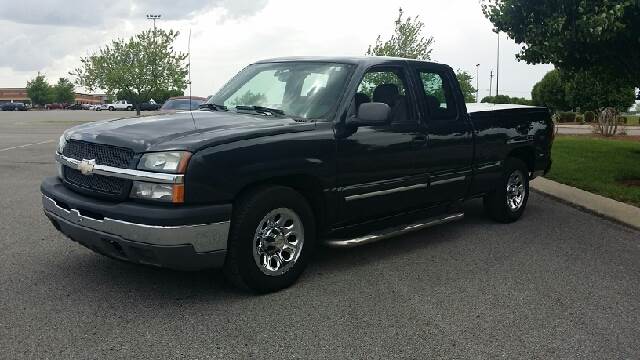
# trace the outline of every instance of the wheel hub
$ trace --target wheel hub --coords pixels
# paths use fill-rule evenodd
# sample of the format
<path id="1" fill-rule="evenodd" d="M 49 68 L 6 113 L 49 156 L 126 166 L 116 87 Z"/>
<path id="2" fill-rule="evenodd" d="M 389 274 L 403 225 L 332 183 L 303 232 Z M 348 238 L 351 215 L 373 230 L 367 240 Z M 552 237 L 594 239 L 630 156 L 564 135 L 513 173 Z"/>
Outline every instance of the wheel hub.
<path id="1" fill-rule="evenodd" d="M 280 208 L 270 212 L 262 219 L 257 228 L 254 238 L 254 260 L 263 273 L 274 276 L 282 274 L 290 269 L 296 262 L 301 252 L 304 239 L 304 232 L 303 225 L 299 217 L 293 210 L 285 208 Z"/>

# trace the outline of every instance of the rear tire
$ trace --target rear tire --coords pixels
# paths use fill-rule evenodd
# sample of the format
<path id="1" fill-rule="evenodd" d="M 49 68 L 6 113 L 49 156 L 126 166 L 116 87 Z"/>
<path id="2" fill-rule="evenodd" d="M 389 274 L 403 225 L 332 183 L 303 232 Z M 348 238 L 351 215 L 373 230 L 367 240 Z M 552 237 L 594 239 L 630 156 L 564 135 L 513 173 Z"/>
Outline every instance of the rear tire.
<path id="1" fill-rule="evenodd" d="M 508 158 L 505 162 L 501 182 L 499 188 L 484 197 L 484 207 L 486 212 L 493 220 L 503 223 L 511 223 L 517 221 L 523 214 L 526 208 L 529 195 L 529 176 L 528 169 L 525 163 L 518 159 L 514 158 Z"/>
<path id="2" fill-rule="evenodd" d="M 116 109 L 113 107 L 109 107 L 108 109 L 109 111 L 113 111 Z"/>
<path id="3" fill-rule="evenodd" d="M 305 198 L 293 189 L 282 186 L 270 186 L 258 188 L 246 194 L 234 206 L 234 214 L 232 220 L 224 271 L 226 279 L 237 287 L 259 293 L 274 292 L 288 287 L 294 283 L 303 272 L 314 249 L 316 232 L 314 215 Z"/>

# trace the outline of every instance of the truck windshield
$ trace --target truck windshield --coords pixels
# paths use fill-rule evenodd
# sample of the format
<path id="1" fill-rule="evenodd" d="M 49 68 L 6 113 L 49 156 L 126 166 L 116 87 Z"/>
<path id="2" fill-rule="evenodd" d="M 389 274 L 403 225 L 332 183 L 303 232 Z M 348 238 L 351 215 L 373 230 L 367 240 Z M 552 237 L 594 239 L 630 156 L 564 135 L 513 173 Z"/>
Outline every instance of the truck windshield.
<path id="1" fill-rule="evenodd" d="M 304 119 L 326 119 L 334 111 L 354 66 L 346 64 L 305 62 L 283 62 L 281 63 L 265 63 L 250 65 L 231 80 L 215 95 L 207 103 L 222 105 L 240 112 L 249 108 L 267 108 L 280 110 L 284 115 Z"/>

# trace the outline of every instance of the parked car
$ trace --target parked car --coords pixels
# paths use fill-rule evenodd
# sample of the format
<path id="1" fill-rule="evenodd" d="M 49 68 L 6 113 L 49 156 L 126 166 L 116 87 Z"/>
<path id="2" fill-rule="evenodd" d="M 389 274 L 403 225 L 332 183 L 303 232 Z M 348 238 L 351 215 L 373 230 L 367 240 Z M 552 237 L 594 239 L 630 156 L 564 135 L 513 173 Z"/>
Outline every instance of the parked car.
<path id="1" fill-rule="evenodd" d="M 92 104 L 82 104 L 81 106 L 83 110 L 91 110 Z"/>
<path id="2" fill-rule="evenodd" d="M 161 111 L 165 112 L 188 111 L 197 110 L 201 104 L 203 104 L 206 100 L 206 98 L 193 96 L 191 97 L 191 101 L 189 96 L 181 96 L 177 97 L 172 97 L 167 100 L 160 109 Z"/>
<path id="3" fill-rule="evenodd" d="M 5 103 L 0 106 L 1 111 L 24 111 L 28 110 L 24 103 L 14 102 L 12 103 Z"/>
<path id="4" fill-rule="evenodd" d="M 156 103 L 155 101 L 151 100 L 151 101 L 143 103 L 140 104 L 140 110 L 143 111 L 156 111 L 160 109 L 161 107 L 161 105 Z"/>
<path id="5" fill-rule="evenodd" d="M 66 105 L 66 104 L 53 103 L 51 104 L 47 104 L 45 105 L 45 109 L 50 110 L 57 110 L 64 109 Z"/>
<path id="6" fill-rule="evenodd" d="M 81 110 L 83 109 L 83 105 L 79 103 L 75 103 L 75 104 L 68 105 L 64 108 L 67 110 Z"/>
<path id="7" fill-rule="evenodd" d="M 481 105 L 469 111 L 451 66 L 397 58 L 360 57 L 320 58 L 285 58 L 257 62 L 241 71 L 198 111 L 85 124 L 66 130 L 60 139 L 56 155 L 59 176 L 44 179 L 42 186 L 44 212 L 58 230 L 89 249 L 119 260 L 185 270 L 222 267 L 229 282 L 259 292 L 277 291 L 294 283 L 309 262 L 315 246 L 321 243 L 336 247 L 352 247 L 463 218 L 461 203 L 468 199 L 483 198 L 488 216 L 501 223 L 515 222 L 524 214 L 529 195 L 529 180 L 550 170 L 554 129 L 548 108 L 513 105 Z"/>
<path id="8" fill-rule="evenodd" d="M 110 104 L 105 104 L 104 103 L 100 110 L 107 110 L 112 111 L 123 110 L 130 111 L 134 109 L 134 105 L 130 103 L 126 100 L 119 100 L 115 102 Z"/>

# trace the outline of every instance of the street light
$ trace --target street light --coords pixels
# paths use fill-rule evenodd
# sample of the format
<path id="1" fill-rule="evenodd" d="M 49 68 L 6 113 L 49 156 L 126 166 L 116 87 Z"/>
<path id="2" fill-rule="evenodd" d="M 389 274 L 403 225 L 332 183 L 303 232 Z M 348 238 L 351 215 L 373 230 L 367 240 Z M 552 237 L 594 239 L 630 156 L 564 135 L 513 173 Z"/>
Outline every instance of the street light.
<path id="1" fill-rule="evenodd" d="M 158 14 L 147 14 L 146 16 L 147 20 L 152 20 L 153 22 L 154 31 L 156 28 L 156 20 L 158 20 L 160 19 L 162 15 Z"/>
<path id="2" fill-rule="evenodd" d="M 479 68 L 480 64 L 476 64 L 476 103 L 479 103 L 480 99 L 479 98 Z"/>

